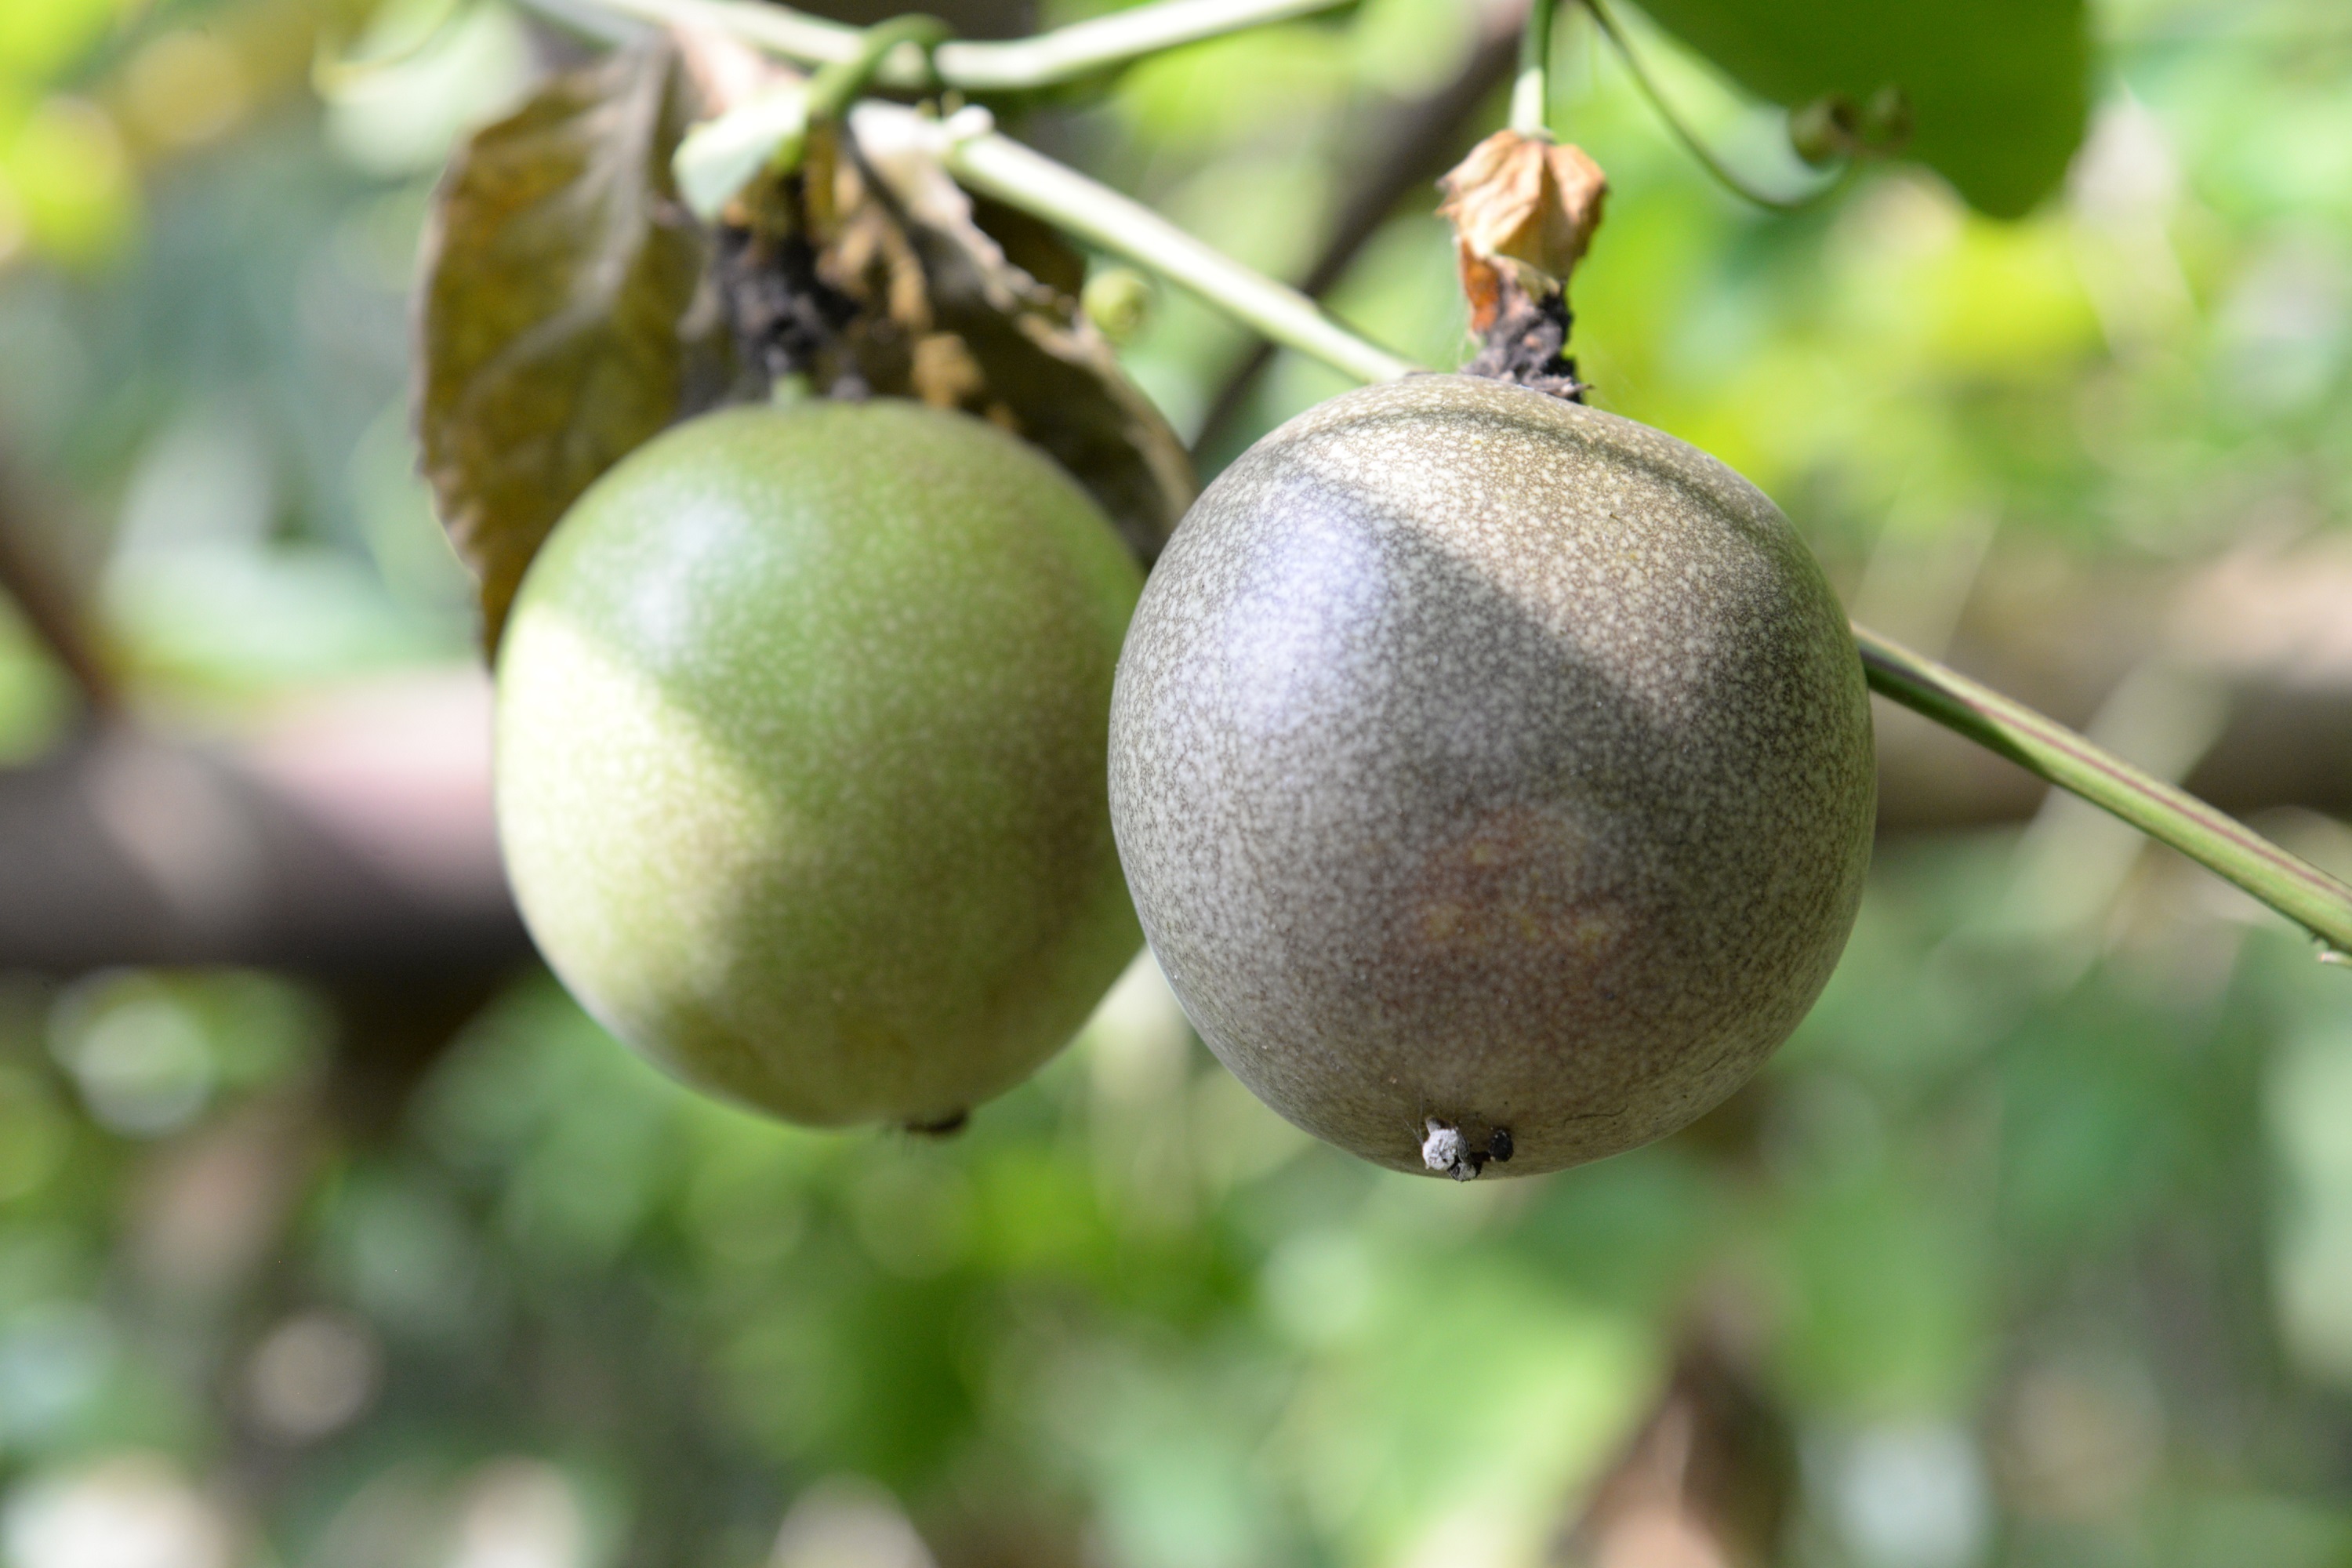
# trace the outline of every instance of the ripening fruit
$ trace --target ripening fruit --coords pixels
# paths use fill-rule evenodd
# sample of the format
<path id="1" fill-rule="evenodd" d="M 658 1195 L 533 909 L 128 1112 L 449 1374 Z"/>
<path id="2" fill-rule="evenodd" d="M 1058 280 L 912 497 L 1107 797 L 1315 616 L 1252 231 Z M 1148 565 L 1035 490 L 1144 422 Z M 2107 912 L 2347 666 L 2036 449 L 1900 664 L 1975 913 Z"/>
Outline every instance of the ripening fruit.
<path id="1" fill-rule="evenodd" d="M 942 1124 L 1025 1076 L 1075 1032 L 1139 942 L 1108 826 L 1104 782 L 1107 717 L 1117 651 L 1140 584 L 1138 568 L 1087 493 L 1040 453 L 976 419 L 888 400 L 730 409 L 688 421 L 638 449 L 596 483 L 566 515 L 526 574 L 498 659 L 497 811 L 509 877 L 532 936 L 566 985 L 612 1031 L 691 1082 L 799 1122 Z"/>
<path id="2" fill-rule="evenodd" d="M 1770 500 L 1703 452 L 1639 424 L 1516 387 L 1462 376 L 1426 376 L 1359 391 L 1314 409 L 1261 440 L 1200 498 L 1153 572 L 1127 641 L 1112 710 L 1112 817 L 1137 909 L 1165 975 L 1212 1048 L 1262 1099 L 1302 1128 L 1397 1170 L 1539 1172 L 1603 1156 L 1673 1131 L 1723 1099 L 1794 1028 L 1827 979 L 1854 918 L 1874 827 L 1874 776 L 1864 679 L 1844 619 L 1816 563 Z"/>

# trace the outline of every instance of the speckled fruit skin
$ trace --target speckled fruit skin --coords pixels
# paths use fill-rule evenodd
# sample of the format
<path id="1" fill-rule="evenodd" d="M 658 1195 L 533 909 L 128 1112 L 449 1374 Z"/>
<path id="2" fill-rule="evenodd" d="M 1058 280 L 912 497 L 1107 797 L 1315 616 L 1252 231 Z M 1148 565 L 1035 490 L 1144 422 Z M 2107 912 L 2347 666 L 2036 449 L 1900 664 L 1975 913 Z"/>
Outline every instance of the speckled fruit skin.
<path id="1" fill-rule="evenodd" d="M 801 1123 L 942 1122 L 1023 1079 L 1076 1029 L 1140 943 L 1109 833 L 1104 782 L 1107 717 L 1116 658 L 1141 574 L 1093 501 L 1046 458 L 981 421 L 898 401 L 723 410 L 667 431 L 598 480 L 562 520 L 525 577 L 498 659 L 497 810 L 509 879 L 539 948 L 574 994 L 614 1033 L 692 1083 Z"/>
<path id="2" fill-rule="evenodd" d="M 1511 1158 L 1486 1173 L 1528 1174 L 1595 1159 L 1666 1134 L 1720 1101 L 1794 1028 L 1822 986 L 1850 931 L 1867 863 L 1876 801 L 1869 709 L 1856 648 L 1817 564 L 1771 501 L 1713 458 L 1647 426 L 1504 384 L 1431 375 L 1360 390 L 1313 409 L 1261 440 L 1200 498 L 1150 578 L 1119 666 L 1112 718 L 1110 807 L 1130 887 L 1154 953 L 1187 1012 L 1219 1058 L 1268 1104 L 1301 1127 L 1381 1165 L 1420 1173 L 1428 1120 L 1458 1128 L 1473 1152 L 1507 1128 Z"/>

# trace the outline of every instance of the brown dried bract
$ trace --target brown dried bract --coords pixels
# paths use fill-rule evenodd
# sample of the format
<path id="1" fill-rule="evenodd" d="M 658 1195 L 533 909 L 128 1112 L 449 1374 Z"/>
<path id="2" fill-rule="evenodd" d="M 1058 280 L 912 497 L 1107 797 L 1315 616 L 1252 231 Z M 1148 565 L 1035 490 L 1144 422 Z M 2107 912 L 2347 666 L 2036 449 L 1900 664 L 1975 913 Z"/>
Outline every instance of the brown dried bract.
<path id="1" fill-rule="evenodd" d="M 1447 198 L 1440 211 L 1454 225 L 1461 284 L 1471 306 L 1473 329 L 1485 333 L 1502 309 L 1507 272 L 1528 294 L 1561 292 L 1599 223 L 1608 184 L 1601 168 L 1578 147 L 1538 140 L 1505 129 L 1482 141 L 1442 182 Z"/>
<path id="2" fill-rule="evenodd" d="M 736 395 L 760 396 L 772 377 L 803 375 L 822 396 L 900 395 L 973 414 L 1019 436 L 1053 456 L 1093 493 L 1141 558 L 1153 557 L 1196 492 L 1183 443 L 1120 371 L 1112 349 L 1079 310 L 1084 261 L 1054 233 L 1004 210 L 975 205 L 938 163 L 910 110 L 866 104 L 844 125 L 813 127 L 801 171 L 786 179 L 756 181 L 730 206 L 719 235 L 720 297 L 751 384 Z M 712 112 L 763 85 L 772 68 L 731 40 L 687 32 L 680 47 Z"/>

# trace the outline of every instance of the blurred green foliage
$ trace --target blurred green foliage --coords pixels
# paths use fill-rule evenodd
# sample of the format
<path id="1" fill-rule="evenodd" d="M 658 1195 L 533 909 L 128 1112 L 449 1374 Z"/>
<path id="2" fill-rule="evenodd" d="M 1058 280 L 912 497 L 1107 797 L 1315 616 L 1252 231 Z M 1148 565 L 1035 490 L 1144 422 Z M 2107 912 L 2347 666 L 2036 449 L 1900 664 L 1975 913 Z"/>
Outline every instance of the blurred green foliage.
<path id="1" fill-rule="evenodd" d="M 1788 1557 L 1826 1568 L 2352 1563 L 2352 992 L 2283 929 L 2161 854 L 2053 914 L 2030 838 L 2001 831 L 1888 845 L 1849 954 L 1817 1012 L 1758 1085 L 1682 1139 L 1552 1179 L 1455 1186 L 1371 1171 L 1287 1130 L 1205 1057 L 1149 970 L 1131 974 L 1074 1049 L 950 1142 L 793 1132 L 691 1097 L 614 1045 L 540 975 L 520 976 L 411 1085 L 367 1075 L 350 1005 L 282 976 L 129 973 L 0 983 L 0 1550 L 7 1568 L 835 1563 L 1226 1568 L 1544 1562 L 1701 1321 L 1738 1338 L 1797 1436 L 1803 1483 Z M 1759 214 L 1706 183 L 1581 26 L 1561 28 L 1553 119 L 1612 173 L 1610 219 L 1575 288 L 1579 356 L 1602 403 L 1705 444 L 1779 496 L 1849 586 L 1885 555 L 1969 540 L 2089 566 L 2202 560 L 2246 538 L 2340 527 L 2352 499 L 2352 30 L 2325 0 L 2113 0 L 2091 135 L 2061 195 L 2013 225 L 1973 215 L 1932 174 L 1890 168 L 1803 216 Z M 345 47 L 413 58 L 310 91 L 314 15 L 257 0 L 0 4 L 0 444 L 47 489 L 142 709 L 185 725 L 371 671 L 467 657 L 466 586 L 425 509 L 404 431 L 404 298 L 426 185 L 456 130 L 512 101 L 537 58 L 514 13 L 391 11 Z M 1275 28 L 1151 61 L 1052 129 L 1060 147 L 1247 260 L 1297 271 L 1396 100 L 1443 83 L 1474 45 L 1475 16 L 1446 0 L 1368 0 L 1348 18 Z M 1418 209 L 1385 227 L 1333 300 L 1369 333 L 1435 362 L 1465 347 L 1443 231 Z M 1177 422 L 1197 424 L 1246 340 L 1201 305 L 1161 287 L 1124 353 Z M 1668 89 L 1744 172 L 1797 185 L 1779 120 L 1633 16 Z M 0 753 L 33 755 L 59 733 L 64 687 L 13 622 L 0 626 Z M 1338 388 L 1326 371 L 1281 356 L 1234 442 Z M 2341 830 L 2284 823 L 2315 855 Z"/>

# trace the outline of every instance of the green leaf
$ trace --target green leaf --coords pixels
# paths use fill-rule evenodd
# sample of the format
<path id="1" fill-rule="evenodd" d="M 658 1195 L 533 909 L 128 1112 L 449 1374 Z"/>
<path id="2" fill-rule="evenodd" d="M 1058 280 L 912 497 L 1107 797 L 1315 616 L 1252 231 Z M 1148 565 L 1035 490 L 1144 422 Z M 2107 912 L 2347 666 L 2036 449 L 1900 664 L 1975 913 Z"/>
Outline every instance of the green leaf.
<path id="1" fill-rule="evenodd" d="M 480 132 L 454 156 L 438 189 L 427 239 L 419 321 L 417 422 L 425 473 L 455 546 L 479 580 L 486 647 L 494 648 L 508 606 L 532 555 L 570 503 L 614 462 L 679 416 L 693 352 L 684 327 L 704 273 L 707 240 L 676 196 L 669 165 L 688 116 L 685 88 L 666 46 L 625 50 L 552 79 L 518 113 Z"/>
<path id="2" fill-rule="evenodd" d="M 1906 153 L 1945 175 L 1971 205 L 1996 216 L 2020 216 L 2056 187 L 2083 133 L 2087 110 L 2088 38 L 2081 0 L 1643 0 L 1656 20 L 1750 90 L 1793 109 L 1834 93 L 1863 104 L 1888 84 L 1899 87 L 1910 100 L 1915 128 Z"/>

